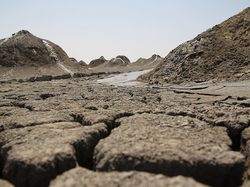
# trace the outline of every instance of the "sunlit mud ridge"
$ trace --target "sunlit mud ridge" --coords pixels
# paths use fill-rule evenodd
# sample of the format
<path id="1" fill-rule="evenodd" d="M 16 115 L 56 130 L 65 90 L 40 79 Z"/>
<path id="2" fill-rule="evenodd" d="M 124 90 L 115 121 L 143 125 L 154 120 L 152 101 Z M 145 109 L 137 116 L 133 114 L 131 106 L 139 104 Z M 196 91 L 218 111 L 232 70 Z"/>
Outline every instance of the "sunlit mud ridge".
<path id="1" fill-rule="evenodd" d="M 49 42 L 45 40 L 43 40 L 44 45 L 46 46 L 50 54 L 49 55 L 52 61 L 54 61 L 61 69 L 67 73 L 73 74 L 76 72 L 74 72 L 68 68 L 65 67 L 65 65 L 63 65 L 61 61 L 59 56 Z"/>

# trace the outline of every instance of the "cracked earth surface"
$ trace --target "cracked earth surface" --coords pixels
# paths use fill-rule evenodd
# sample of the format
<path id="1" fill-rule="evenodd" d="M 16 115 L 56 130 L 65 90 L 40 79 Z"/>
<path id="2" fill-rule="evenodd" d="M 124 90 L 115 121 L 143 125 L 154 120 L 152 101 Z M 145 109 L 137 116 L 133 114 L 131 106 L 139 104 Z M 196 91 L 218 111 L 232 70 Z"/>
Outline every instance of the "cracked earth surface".
<path id="1" fill-rule="evenodd" d="M 141 85 L 131 86 L 117 86 L 97 83 L 93 78 L 69 78 L 68 79 L 37 82 L 18 82 L 4 83 L 0 85 L 0 162 L 0 184 L 4 186 L 92 186 L 178 186 L 240 186 L 249 184 L 250 168 L 249 159 L 250 135 L 249 86 L 249 82 L 235 83 L 226 83 L 161 87 Z"/>

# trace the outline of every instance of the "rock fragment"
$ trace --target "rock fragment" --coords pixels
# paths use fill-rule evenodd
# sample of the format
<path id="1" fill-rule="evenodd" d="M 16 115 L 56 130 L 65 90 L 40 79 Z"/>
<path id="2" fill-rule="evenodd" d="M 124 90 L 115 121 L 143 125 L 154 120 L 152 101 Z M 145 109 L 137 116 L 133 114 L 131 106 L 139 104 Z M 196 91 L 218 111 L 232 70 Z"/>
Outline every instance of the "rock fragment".
<path id="1" fill-rule="evenodd" d="M 246 157 L 246 170 L 244 174 L 244 178 L 245 180 L 249 180 L 250 178 L 250 127 L 247 128 L 242 132 L 241 137 L 241 151 Z M 250 182 L 247 183 L 250 184 Z"/>
<path id="2" fill-rule="evenodd" d="M 175 176 L 179 175 L 190 176 L 203 183 L 214 186 L 235 186 L 241 184 L 241 177 L 244 170 L 244 157 L 241 153 L 230 150 L 231 142 L 225 127 L 214 127 L 197 119 L 188 117 L 169 116 L 164 114 L 142 114 L 120 119 L 121 126 L 113 130 L 111 134 L 108 138 L 101 140 L 95 149 L 94 155 L 95 167 L 96 171 L 128 171 L 132 170 L 145 171 L 153 173 L 161 173 L 168 176 Z"/>
<path id="3" fill-rule="evenodd" d="M 54 180 L 50 183 L 50 187 L 62 187 L 85 186 L 89 186 L 104 187 L 108 186 L 119 187 L 127 187 L 132 186 L 143 187 L 147 186 L 164 187 L 166 186 L 171 187 L 181 186 L 182 187 L 204 187 L 206 186 L 190 178 L 179 176 L 171 178 L 160 174 L 157 175 L 144 172 L 131 171 L 129 172 L 95 172 L 79 167 L 66 172 L 59 176 Z"/>
<path id="4" fill-rule="evenodd" d="M 14 185 L 13 185 L 7 181 L 2 179 L 0 179 L 0 186 L 3 187 L 14 187 Z"/>
<path id="5" fill-rule="evenodd" d="M 65 171 L 80 165 L 91 169 L 92 167 L 93 149 L 100 139 L 105 137 L 108 135 L 107 126 L 102 123 L 96 124 L 90 127 L 84 127 L 80 124 L 76 122 L 64 122 L 62 123 L 45 124 L 40 126 L 6 130 L 0 133 L 1 154 L 3 159 L 3 177 L 14 184 L 16 186 L 48 186 L 49 181 Z"/>

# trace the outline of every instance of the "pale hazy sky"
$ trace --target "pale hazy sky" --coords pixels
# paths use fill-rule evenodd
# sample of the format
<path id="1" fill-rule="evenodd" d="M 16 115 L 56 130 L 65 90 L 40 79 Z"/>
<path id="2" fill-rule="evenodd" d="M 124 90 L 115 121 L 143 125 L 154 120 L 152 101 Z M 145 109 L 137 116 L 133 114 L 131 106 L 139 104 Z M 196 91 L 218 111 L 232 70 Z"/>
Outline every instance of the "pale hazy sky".
<path id="1" fill-rule="evenodd" d="M 141 57 L 148 58 L 154 54 L 158 54 L 164 57 L 173 49 L 182 43 L 193 38 L 202 32 L 238 13 L 250 5 L 250 0 L 150 0 L 0 0 L 0 38 L 10 37 L 14 33 L 23 29 L 28 30 L 37 37 L 47 39 L 61 46 L 70 57 L 75 57 L 78 61 L 83 60 L 87 63 L 103 55 L 106 59 L 110 59 L 119 55 L 126 55 L 132 63 Z"/>

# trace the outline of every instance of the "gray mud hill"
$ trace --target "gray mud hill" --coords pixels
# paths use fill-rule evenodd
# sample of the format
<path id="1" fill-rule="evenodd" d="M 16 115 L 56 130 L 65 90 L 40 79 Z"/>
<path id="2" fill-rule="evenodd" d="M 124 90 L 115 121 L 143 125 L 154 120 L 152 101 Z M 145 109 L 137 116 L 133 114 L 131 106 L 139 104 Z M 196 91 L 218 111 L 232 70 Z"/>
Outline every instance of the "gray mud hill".
<path id="1" fill-rule="evenodd" d="M 78 63 L 83 66 L 89 66 L 82 60 L 81 59 Z"/>
<path id="2" fill-rule="evenodd" d="M 106 65 L 105 63 L 105 67 L 109 67 L 120 66 L 128 66 L 130 64 L 130 60 L 125 56 L 121 55 L 117 56 L 116 58 L 112 58 Z"/>
<path id="3" fill-rule="evenodd" d="M 151 72 L 140 77 L 139 80 L 148 81 L 154 83 L 180 83 L 193 81 L 194 82 L 200 82 L 212 79 L 216 79 L 217 81 L 226 80 L 230 81 L 245 80 L 250 78 L 250 55 L 249 51 L 250 41 L 250 8 L 247 8 L 237 15 L 234 16 L 225 21 L 202 33 L 193 39 L 182 44 L 170 52 L 156 68 Z"/>
<path id="4" fill-rule="evenodd" d="M 112 60 L 106 60 L 105 58 L 101 57 L 98 59 L 94 60 L 90 62 L 89 66 L 91 69 L 92 70 L 96 72 L 124 72 L 129 71 L 130 61 L 126 56 L 122 55 L 119 55 L 115 58 L 110 59 Z"/>
<path id="5" fill-rule="evenodd" d="M 147 59 L 143 58 L 139 58 L 136 62 L 132 62 L 132 64 L 130 61 L 126 56 L 122 55 L 118 55 L 117 57 L 113 58 L 110 60 L 105 60 L 101 61 L 100 59 L 93 60 L 89 67 L 92 67 L 91 70 L 99 72 L 129 72 L 146 70 L 155 68 L 162 60 L 162 58 L 158 55 L 153 55 L 149 58 Z M 93 67 L 93 64 L 97 64 L 95 65 Z"/>
<path id="6" fill-rule="evenodd" d="M 74 57 L 70 57 L 70 60 L 76 63 L 78 63 L 78 62 Z"/>
<path id="7" fill-rule="evenodd" d="M 83 66 L 87 66 L 87 65 L 83 60 L 77 61 L 74 57 L 70 57 L 70 59 L 74 62 L 79 64 Z"/>
<path id="8" fill-rule="evenodd" d="M 99 59 L 92 60 L 89 64 L 89 67 L 92 68 L 96 67 L 101 65 L 107 61 L 102 55 Z"/>
<path id="9" fill-rule="evenodd" d="M 63 50 L 62 48 L 55 44 L 47 40 L 39 38 L 35 36 L 26 30 L 22 30 L 17 33 L 13 34 L 11 37 L 0 40 L 0 79 L 5 79 L 28 78 L 33 76 L 50 75 L 57 75 L 69 73 L 82 72 L 87 72 L 86 68 L 72 61 Z"/>
<path id="10" fill-rule="evenodd" d="M 160 63 L 162 61 L 162 57 L 158 55 L 155 54 L 153 55 L 149 58 L 147 59 L 143 58 L 139 58 L 136 62 L 132 63 L 133 66 L 138 67 L 143 67 L 147 69 L 151 69 L 157 67 Z"/>

